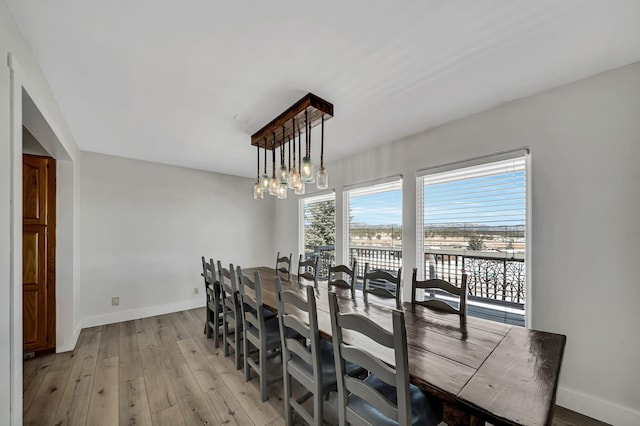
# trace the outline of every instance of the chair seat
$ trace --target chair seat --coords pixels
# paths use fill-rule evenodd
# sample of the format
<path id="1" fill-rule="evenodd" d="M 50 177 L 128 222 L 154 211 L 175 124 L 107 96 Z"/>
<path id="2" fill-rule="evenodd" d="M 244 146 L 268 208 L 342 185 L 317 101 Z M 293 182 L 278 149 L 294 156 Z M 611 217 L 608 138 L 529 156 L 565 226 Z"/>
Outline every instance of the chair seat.
<path id="1" fill-rule="evenodd" d="M 326 388 L 335 386 L 337 382 L 333 344 L 325 340 L 321 339 L 319 343 L 321 369 L 323 382 L 323 386 Z M 313 370 L 312 366 L 301 359 L 300 357 L 293 355 L 290 362 L 307 374 L 312 381 L 313 379 Z M 358 365 L 348 362 L 345 365 L 347 373 L 351 376 L 357 375 L 364 371 L 364 369 Z"/>
<path id="2" fill-rule="evenodd" d="M 262 338 L 266 340 L 266 344 L 267 348 L 279 347 L 281 344 L 280 330 L 279 326 L 279 322 L 277 318 L 273 318 L 265 321 L 265 332 Z M 286 337 L 291 338 L 299 338 L 303 337 L 293 330 L 288 329 L 286 333 Z M 257 338 L 258 338 L 258 331 L 253 325 L 249 325 L 247 331 Z"/>
<path id="3" fill-rule="evenodd" d="M 428 397 L 418 388 L 414 385 L 410 385 L 410 397 L 411 403 L 412 425 L 438 425 L 442 420 L 442 406 L 438 401 Z M 349 398 L 348 406 L 359 415 L 375 425 L 399 425 L 396 421 L 388 418 L 374 407 L 364 400 L 352 394 Z M 392 403 L 397 404 L 397 395 L 396 388 L 384 382 L 375 376 L 371 375 L 364 381 L 376 389 Z"/>
<path id="4" fill-rule="evenodd" d="M 277 314 L 267 309 L 263 309 L 263 315 L 265 320 L 270 320 L 277 317 Z M 251 313 L 255 316 L 257 316 L 257 311 L 251 306 L 245 303 L 244 306 L 245 311 Z"/>

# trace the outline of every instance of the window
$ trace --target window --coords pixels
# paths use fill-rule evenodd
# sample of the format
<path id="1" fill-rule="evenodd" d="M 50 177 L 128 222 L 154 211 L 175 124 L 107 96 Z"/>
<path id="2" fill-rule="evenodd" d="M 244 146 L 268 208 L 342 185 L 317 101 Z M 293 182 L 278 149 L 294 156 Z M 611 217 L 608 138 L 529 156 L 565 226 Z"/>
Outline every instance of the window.
<path id="1" fill-rule="evenodd" d="M 305 198 L 300 200 L 301 208 L 301 227 L 299 247 L 300 251 L 306 257 L 319 257 L 319 279 L 326 279 L 328 272 L 328 266 L 335 260 L 335 197 L 334 193 Z"/>
<path id="2" fill-rule="evenodd" d="M 392 270 L 397 270 L 402 264 L 402 180 L 397 178 L 392 181 L 348 190 L 344 192 L 345 210 L 348 214 L 348 223 L 345 229 L 346 243 L 349 263 L 355 259 L 358 263 L 357 270 L 357 276 L 363 276 L 365 263 L 369 263 L 370 268 Z"/>
<path id="3" fill-rule="evenodd" d="M 526 225 L 526 181 L 525 158 L 521 151 L 517 157 L 439 172 L 428 172 L 418 178 L 417 187 L 417 232 L 418 269 L 420 278 L 440 278 L 459 285 L 463 271 L 468 275 L 468 314 L 518 325 L 524 325 Z"/>

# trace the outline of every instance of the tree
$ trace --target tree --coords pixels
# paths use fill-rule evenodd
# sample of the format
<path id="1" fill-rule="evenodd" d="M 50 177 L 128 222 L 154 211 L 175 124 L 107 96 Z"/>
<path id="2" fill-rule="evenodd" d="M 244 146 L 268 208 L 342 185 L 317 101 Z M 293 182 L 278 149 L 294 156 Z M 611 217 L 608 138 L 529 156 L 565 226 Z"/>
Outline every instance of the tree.
<path id="1" fill-rule="evenodd" d="M 469 236 L 468 243 L 468 250 L 471 250 L 478 251 L 482 250 L 484 245 L 483 243 L 484 237 L 476 234 L 472 234 Z"/>
<path id="2" fill-rule="evenodd" d="M 327 245 L 335 245 L 335 201 L 329 200 L 305 205 L 305 251 L 309 252 L 314 251 L 316 246 Z"/>

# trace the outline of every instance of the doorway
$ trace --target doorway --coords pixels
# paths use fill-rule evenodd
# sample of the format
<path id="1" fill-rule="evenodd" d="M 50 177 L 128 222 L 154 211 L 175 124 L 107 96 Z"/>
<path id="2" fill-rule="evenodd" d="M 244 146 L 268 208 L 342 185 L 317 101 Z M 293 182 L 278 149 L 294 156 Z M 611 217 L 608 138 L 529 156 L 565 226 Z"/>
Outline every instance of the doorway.
<path id="1" fill-rule="evenodd" d="M 51 157 L 23 154 L 23 198 L 23 232 L 22 236 L 23 246 L 22 267 L 23 275 L 23 350 L 25 359 L 38 355 L 54 352 L 56 347 L 56 300 L 55 296 L 56 234 L 56 161 Z M 23 140 L 28 139 L 28 132 L 25 128 Z"/>

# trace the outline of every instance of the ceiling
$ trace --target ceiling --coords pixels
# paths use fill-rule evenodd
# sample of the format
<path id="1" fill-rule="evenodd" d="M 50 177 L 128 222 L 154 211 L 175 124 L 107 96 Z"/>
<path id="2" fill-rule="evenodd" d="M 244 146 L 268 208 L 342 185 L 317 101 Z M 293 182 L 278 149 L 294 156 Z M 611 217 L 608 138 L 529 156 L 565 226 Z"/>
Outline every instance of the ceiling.
<path id="1" fill-rule="evenodd" d="M 336 1 L 310 2 L 289 0 L 251 1 L 173 0 L 53 1 L 41 0 L 7 0 L 44 73 L 81 149 L 126 157 L 245 176 L 255 176 L 255 152 L 249 136 L 309 91 L 335 104 L 335 117 L 326 123 L 325 159 L 329 161 L 398 139 L 457 118 L 613 68 L 640 60 L 640 1 L 541 0 Z"/>

